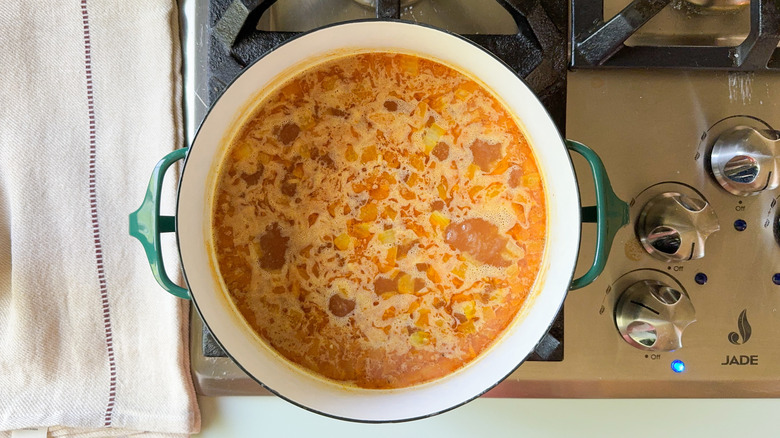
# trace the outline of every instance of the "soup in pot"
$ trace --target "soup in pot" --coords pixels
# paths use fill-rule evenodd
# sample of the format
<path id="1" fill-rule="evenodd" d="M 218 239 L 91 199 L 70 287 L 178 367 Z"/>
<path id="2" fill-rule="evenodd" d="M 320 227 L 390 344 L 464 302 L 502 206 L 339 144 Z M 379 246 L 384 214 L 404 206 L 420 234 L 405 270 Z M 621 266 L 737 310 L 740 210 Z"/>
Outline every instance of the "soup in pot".
<path id="1" fill-rule="evenodd" d="M 517 121 L 496 96 L 464 73 L 436 61 L 406 54 L 374 52 L 347 55 L 325 61 L 290 78 L 261 100 L 234 137 L 219 168 L 213 201 L 213 248 L 217 268 L 229 296 L 246 322 L 265 342 L 290 361 L 322 377 L 365 388 L 401 388 L 434 380 L 458 370 L 485 352 L 508 329 L 527 299 L 539 272 L 546 239 L 545 191 L 532 150 Z"/>

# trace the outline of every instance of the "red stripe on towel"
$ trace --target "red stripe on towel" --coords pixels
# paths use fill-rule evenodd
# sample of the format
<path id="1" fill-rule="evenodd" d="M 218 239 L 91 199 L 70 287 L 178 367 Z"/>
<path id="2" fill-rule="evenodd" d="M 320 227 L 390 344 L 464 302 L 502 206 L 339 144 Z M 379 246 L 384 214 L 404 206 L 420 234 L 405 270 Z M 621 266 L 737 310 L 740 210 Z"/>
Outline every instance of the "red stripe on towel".
<path id="1" fill-rule="evenodd" d="M 99 286 L 102 307 L 106 346 L 110 376 L 108 398 L 103 420 L 105 427 L 110 427 L 112 423 L 112 416 L 116 399 L 116 390 L 117 384 L 115 359 L 108 292 L 104 274 L 104 264 L 102 248 L 100 237 L 100 226 L 97 214 L 96 169 L 96 128 L 92 74 L 91 47 L 89 20 L 87 5 L 87 0 L 81 0 L 81 10 L 84 28 L 84 51 L 86 91 L 89 125 L 89 197 L 96 263 L 97 275 Z"/>

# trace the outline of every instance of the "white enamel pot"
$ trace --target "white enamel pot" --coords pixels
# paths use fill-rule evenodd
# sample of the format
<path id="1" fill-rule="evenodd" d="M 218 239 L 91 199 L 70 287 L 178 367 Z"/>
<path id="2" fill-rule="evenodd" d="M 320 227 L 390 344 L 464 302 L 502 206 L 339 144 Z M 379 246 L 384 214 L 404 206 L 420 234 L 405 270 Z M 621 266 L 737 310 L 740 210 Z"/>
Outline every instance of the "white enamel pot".
<path id="1" fill-rule="evenodd" d="M 251 65 L 230 85 L 212 107 L 190 148 L 177 150 L 162 159 L 154 171 L 144 204 L 130 216 L 130 233 L 143 243 L 154 275 L 166 290 L 183 298 L 191 298 L 202 318 L 219 343 L 240 367 L 274 393 L 304 408 L 337 418 L 369 422 L 401 421 L 425 417 L 451 409 L 479 396 L 513 372 L 534 349 L 555 318 L 568 291 L 591 282 L 603 269 L 614 234 L 628 220 L 628 206 L 614 195 L 600 160 L 591 150 L 576 142 L 565 142 L 536 96 L 507 66 L 486 51 L 461 37 L 429 27 L 394 21 L 360 21 L 331 26 L 302 35 L 285 43 Z M 241 318 L 221 288 L 211 250 L 211 205 L 217 169 L 232 134 L 251 110 L 258 97 L 294 72 L 336 53 L 373 50 L 409 53 L 438 60 L 477 78 L 503 100 L 519 121 L 536 155 L 546 194 L 548 236 L 541 270 L 532 293 L 513 324 L 489 350 L 463 368 L 438 380 L 407 388 L 390 390 L 361 389 L 319 378 L 292 365 L 258 338 Z M 582 210 L 599 222 L 595 263 L 584 277 L 572 281 L 580 243 L 581 213 L 577 183 L 567 147 L 581 154 L 590 162 L 597 191 L 597 206 Z M 172 163 L 186 157 L 180 180 L 175 218 L 160 216 L 158 201 L 163 174 Z M 178 287 L 165 275 L 160 252 L 160 233 L 176 231 L 181 261 L 188 289 Z"/>

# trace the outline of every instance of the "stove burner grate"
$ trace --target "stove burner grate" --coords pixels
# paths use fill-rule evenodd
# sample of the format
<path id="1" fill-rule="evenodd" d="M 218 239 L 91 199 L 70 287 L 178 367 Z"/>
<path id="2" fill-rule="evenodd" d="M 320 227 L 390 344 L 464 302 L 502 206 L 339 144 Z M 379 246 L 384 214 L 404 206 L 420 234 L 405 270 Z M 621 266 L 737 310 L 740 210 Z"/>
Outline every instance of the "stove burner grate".
<path id="1" fill-rule="evenodd" d="M 736 46 L 628 46 L 623 43 L 652 18 L 665 8 L 673 4 L 673 0 L 635 0 L 613 17 L 605 21 L 604 12 L 604 0 L 572 0 L 571 5 L 571 67 L 576 68 L 640 68 L 647 67 L 741 71 L 780 69 L 780 50 L 777 45 L 780 40 L 780 7 L 775 0 L 750 0 L 750 31 L 745 40 Z M 681 4 L 677 7 L 686 7 Z"/>
<path id="2" fill-rule="evenodd" d="M 565 112 L 565 87 L 567 63 L 566 24 L 566 0 L 497 0 L 508 12 L 517 24 L 519 33 L 511 35 L 489 34 L 462 35 L 485 48 L 503 61 L 528 83 L 548 109 L 559 128 L 563 131 Z M 209 99 L 213 102 L 241 70 L 277 46 L 298 34 L 297 32 L 283 32 L 258 30 L 256 25 L 262 16 L 277 0 L 213 0 L 210 4 Z M 375 15 L 378 19 L 399 19 L 402 9 L 400 0 L 376 0 Z"/>

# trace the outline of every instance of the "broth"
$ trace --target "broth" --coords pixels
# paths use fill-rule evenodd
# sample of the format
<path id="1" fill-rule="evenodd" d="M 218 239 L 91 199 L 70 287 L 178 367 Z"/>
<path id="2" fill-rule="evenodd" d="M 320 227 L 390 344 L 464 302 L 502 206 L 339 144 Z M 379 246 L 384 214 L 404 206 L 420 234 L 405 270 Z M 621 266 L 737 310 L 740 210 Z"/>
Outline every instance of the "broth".
<path id="1" fill-rule="evenodd" d="M 406 54 L 375 52 L 349 55 L 326 61 L 292 77 L 262 100 L 231 143 L 219 171 L 213 206 L 213 241 L 218 269 L 229 295 L 248 324 L 273 348 L 292 362 L 326 378 L 366 388 L 401 388 L 441 378 L 475 359 L 506 331 L 523 305 L 538 275 L 546 238 L 546 214 L 543 185 L 532 150 L 513 116 L 494 95 L 469 77 L 439 62 Z"/>

